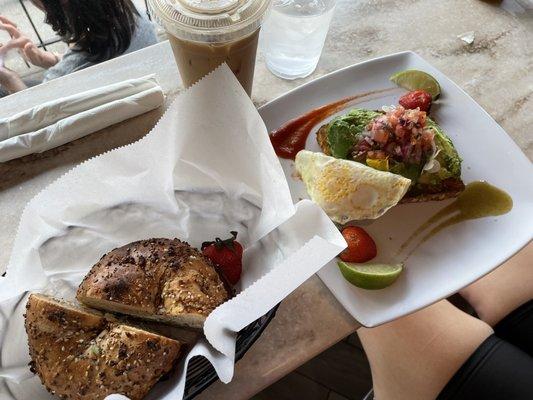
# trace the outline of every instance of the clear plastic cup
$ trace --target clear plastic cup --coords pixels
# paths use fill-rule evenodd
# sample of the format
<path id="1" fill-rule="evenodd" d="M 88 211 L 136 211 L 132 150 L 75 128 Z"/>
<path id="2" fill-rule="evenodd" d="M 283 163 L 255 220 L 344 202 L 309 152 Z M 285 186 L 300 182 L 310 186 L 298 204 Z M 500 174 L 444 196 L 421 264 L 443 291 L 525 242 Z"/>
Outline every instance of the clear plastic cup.
<path id="1" fill-rule="evenodd" d="M 306 77 L 316 69 L 325 41 L 335 7 L 335 0 L 274 0 L 269 17 L 265 21 L 262 31 L 263 50 L 267 67 L 274 74 L 285 79 L 293 79 Z"/>
<path id="2" fill-rule="evenodd" d="M 251 95 L 259 31 L 263 18 L 271 0 L 149 0 L 148 4 L 152 14 L 155 18 L 165 29 L 169 35 L 169 39 L 182 80 L 186 86 L 190 86 L 224 62 L 227 63 L 249 95 Z"/>

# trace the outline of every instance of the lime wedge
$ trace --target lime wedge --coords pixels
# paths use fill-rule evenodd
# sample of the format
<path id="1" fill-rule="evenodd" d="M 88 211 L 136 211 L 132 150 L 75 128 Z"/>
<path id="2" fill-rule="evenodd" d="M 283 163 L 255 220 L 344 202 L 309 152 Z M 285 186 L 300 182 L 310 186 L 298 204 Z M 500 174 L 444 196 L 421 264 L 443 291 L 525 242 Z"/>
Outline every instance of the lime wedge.
<path id="1" fill-rule="evenodd" d="M 403 269 L 403 263 L 395 264 L 368 264 L 348 263 L 339 261 L 338 264 L 340 270 L 345 279 L 354 285 L 360 288 L 373 290 L 378 289 L 382 289 L 391 285 L 399 276 Z"/>
<path id="2" fill-rule="evenodd" d="M 441 91 L 440 86 L 436 79 L 427 73 L 419 70 L 406 70 L 397 73 L 391 76 L 390 80 L 401 87 L 411 91 L 416 90 L 423 90 L 431 94 L 433 100 L 439 97 Z"/>

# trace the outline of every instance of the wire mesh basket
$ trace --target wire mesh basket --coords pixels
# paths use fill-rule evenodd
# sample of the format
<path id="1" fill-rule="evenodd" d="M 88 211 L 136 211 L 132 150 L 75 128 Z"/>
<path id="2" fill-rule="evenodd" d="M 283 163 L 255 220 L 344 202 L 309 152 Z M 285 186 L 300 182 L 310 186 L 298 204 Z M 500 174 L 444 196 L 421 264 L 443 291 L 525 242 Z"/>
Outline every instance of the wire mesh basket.
<path id="1" fill-rule="evenodd" d="M 197 356 L 191 359 L 188 367 L 184 397 L 185 400 L 191 400 L 218 379 L 215 369 L 205 357 L 201 356 Z M 259 337 L 275 315 L 278 307 L 276 306 L 266 314 L 249 325 L 239 332 L 237 336 L 236 347 L 236 353 L 235 357 L 236 361 L 241 359 Z"/>

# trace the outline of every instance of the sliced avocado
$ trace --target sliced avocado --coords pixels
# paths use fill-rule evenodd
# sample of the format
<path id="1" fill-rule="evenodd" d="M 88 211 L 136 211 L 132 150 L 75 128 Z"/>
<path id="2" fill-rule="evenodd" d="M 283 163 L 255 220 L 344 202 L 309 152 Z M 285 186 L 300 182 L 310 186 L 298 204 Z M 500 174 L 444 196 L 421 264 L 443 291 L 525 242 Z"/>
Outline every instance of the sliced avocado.
<path id="1" fill-rule="evenodd" d="M 400 175 L 411 180 L 412 187 L 418 180 L 420 176 L 421 168 L 423 168 L 419 165 L 414 164 L 410 164 L 394 161 L 396 162 L 391 162 L 391 165 L 389 169 L 390 172 Z"/>
<path id="2" fill-rule="evenodd" d="M 332 156 L 336 158 L 346 159 L 350 150 L 356 142 L 358 133 L 354 125 L 350 125 L 348 122 L 347 122 L 340 119 L 333 121 L 329 127 L 328 134 L 328 142 Z"/>
<path id="3" fill-rule="evenodd" d="M 345 159 L 348 158 L 350 149 L 355 145 L 358 140 L 360 135 L 371 121 L 381 113 L 372 110 L 358 109 L 353 109 L 347 114 L 336 118 L 329 124 L 327 138 L 331 153 L 333 157 Z"/>
<path id="4" fill-rule="evenodd" d="M 440 126 L 436 122 L 429 118 L 427 118 L 427 126 L 435 132 L 435 144 L 440 151 L 436 158 L 441 165 L 441 170 L 437 174 L 441 180 L 452 177 L 457 178 L 461 178 L 461 166 L 462 160 L 449 137 L 445 134 Z"/>

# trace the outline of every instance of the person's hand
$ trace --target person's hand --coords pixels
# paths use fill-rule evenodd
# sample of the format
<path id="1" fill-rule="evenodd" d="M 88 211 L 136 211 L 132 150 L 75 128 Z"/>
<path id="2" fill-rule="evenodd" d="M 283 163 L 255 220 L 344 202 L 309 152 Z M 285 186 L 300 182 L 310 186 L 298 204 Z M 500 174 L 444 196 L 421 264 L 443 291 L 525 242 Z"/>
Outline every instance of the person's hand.
<path id="1" fill-rule="evenodd" d="M 0 86 L 6 86 L 13 80 L 13 76 L 15 72 L 3 66 L 0 66 Z"/>
<path id="2" fill-rule="evenodd" d="M 13 71 L 5 67 L 0 65 L 0 87 L 4 88 L 7 92 L 11 94 L 25 89 L 27 87 L 17 74 Z"/>
<path id="3" fill-rule="evenodd" d="M 7 32 L 11 38 L 8 42 L 3 44 L 0 48 L 0 54 L 5 54 L 9 51 L 13 49 L 17 49 L 22 50 L 27 43 L 32 41 L 30 39 L 23 35 L 18 29 L 16 24 L 5 17 L 0 15 L 0 29 Z"/>
<path id="4" fill-rule="evenodd" d="M 16 24 L 11 21 L 6 17 L 0 16 L 0 29 L 6 31 L 12 39 L 0 47 L 0 55 L 4 54 L 13 49 L 18 49 L 23 56 L 31 63 L 34 65 L 47 69 L 55 65 L 60 59 L 58 55 L 38 48 L 29 38 L 20 32 Z"/>

